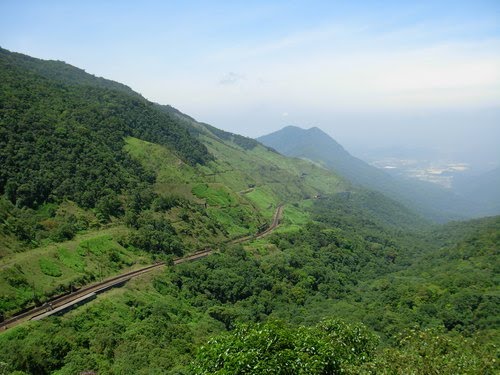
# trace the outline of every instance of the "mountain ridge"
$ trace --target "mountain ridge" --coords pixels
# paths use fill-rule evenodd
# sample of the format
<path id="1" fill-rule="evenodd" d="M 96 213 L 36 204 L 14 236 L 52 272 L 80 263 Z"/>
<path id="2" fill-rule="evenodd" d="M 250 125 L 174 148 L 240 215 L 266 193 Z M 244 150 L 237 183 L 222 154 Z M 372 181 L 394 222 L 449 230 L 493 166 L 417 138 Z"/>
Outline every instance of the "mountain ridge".
<path id="1" fill-rule="evenodd" d="M 260 142 L 288 156 L 304 158 L 320 163 L 355 184 L 363 187 L 381 192 L 423 215 L 429 219 L 439 222 L 469 218 L 480 216 L 487 209 L 454 193 L 427 182 L 400 178 L 391 175 L 353 156 L 341 145 L 321 129 L 314 127 L 306 130 L 296 126 L 288 126 L 280 130 L 257 138 Z"/>

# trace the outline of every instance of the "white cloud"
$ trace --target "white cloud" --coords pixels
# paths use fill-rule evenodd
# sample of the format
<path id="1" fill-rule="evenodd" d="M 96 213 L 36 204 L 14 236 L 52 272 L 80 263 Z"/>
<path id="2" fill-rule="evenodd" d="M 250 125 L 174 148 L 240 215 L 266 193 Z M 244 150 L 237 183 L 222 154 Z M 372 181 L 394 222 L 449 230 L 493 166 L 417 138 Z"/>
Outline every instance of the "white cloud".
<path id="1" fill-rule="evenodd" d="M 337 27 L 321 27 L 258 44 L 229 48 L 204 57 L 200 62 L 200 71 L 178 70 L 163 78 L 164 83 L 157 79 L 149 85 L 157 87 L 157 101 L 177 105 L 207 121 L 211 118 L 223 118 L 229 110 L 236 118 L 241 115 L 258 113 L 263 116 L 254 122 L 263 121 L 264 113 L 274 113 L 273 122 L 287 118 L 282 108 L 293 109 L 294 115 L 301 114 L 350 112 L 371 112 L 376 111 L 395 112 L 407 109 L 423 110 L 498 107 L 500 94 L 500 39 L 440 40 L 439 33 L 443 30 L 419 27 L 402 29 L 400 35 L 393 29 L 386 33 L 373 33 L 371 26 Z M 437 37 L 429 43 L 428 37 L 434 33 Z M 220 77 L 221 70 L 229 72 Z M 148 88 L 142 92 L 153 92 Z M 221 126 L 226 124 L 213 121 Z"/>
<path id="2" fill-rule="evenodd" d="M 243 75 L 232 72 L 230 72 L 226 74 L 221 78 L 219 80 L 219 84 L 224 85 L 231 85 L 239 82 L 245 78 Z"/>

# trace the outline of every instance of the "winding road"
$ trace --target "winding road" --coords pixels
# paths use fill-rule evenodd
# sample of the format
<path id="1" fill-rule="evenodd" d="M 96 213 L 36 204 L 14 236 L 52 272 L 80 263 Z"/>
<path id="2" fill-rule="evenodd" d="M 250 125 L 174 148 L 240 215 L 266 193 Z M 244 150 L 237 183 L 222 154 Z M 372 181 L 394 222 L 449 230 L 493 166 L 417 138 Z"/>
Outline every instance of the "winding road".
<path id="1" fill-rule="evenodd" d="M 55 310 L 60 311 L 70 307 L 77 302 L 94 293 L 101 293 L 109 289 L 124 283 L 133 278 L 150 272 L 166 265 L 166 262 L 159 262 L 154 264 L 110 278 L 100 282 L 83 287 L 76 291 L 66 295 L 54 298 L 41 306 L 35 307 L 29 310 L 14 316 L 0 323 L 0 331 L 4 331 L 29 320 L 39 319 L 43 317 L 51 315 L 51 311 Z M 230 241 L 229 243 L 235 244 L 265 237 L 274 231 L 278 226 L 282 217 L 284 206 L 281 204 L 276 208 L 271 225 L 265 230 L 255 235 L 248 236 Z M 174 259 L 173 264 L 175 265 L 199 259 L 207 256 L 213 253 L 214 249 L 205 249 L 180 258 Z"/>

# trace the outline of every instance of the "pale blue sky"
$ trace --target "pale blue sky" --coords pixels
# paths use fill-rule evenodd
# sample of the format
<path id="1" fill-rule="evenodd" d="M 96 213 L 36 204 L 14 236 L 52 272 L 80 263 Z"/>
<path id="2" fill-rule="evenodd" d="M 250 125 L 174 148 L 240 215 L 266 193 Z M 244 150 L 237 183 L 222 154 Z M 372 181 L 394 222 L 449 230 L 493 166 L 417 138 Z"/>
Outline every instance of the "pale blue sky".
<path id="1" fill-rule="evenodd" d="M 364 148 L 396 144 L 426 146 L 457 154 L 460 150 L 500 160 L 497 144 L 500 137 L 500 1 L 220 1 L 43 1 L 1 0 L 0 47 L 42 58 L 63 60 L 96 75 L 123 82 L 153 101 L 174 106 L 198 119 L 224 129 L 250 136 L 258 136 L 290 124 L 306 127 L 319 126 L 352 150 L 361 152 Z"/>

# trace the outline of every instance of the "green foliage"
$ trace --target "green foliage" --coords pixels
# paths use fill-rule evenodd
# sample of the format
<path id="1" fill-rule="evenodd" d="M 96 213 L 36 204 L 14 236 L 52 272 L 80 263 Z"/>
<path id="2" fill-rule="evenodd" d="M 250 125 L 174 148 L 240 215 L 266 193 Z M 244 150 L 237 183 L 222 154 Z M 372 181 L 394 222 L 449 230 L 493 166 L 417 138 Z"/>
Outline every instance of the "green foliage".
<path id="1" fill-rule="evenodd" d="M 44 302 L 49 298 L 64 293 L 76 287 L 80 287 L 98 279 L 114 275 L 121 272 L 135 264 L 150 264 L 151 256 L 144 252 L 134 249 L 125 249 L 117 241 L 124 237 L 121 233 L 127 229 L 122 227 L 87 234 L 83 238 L 79 236 L 73 240 L 64 242 L 63 246 L 51 244 L 21 253 L 11 254 L 0 267 L 0 315 L 6 318 L 22 310 Z"/>
<path id="2" fill-rule="evenodd" d="M 3 276 L 8 283 L 10 285 L 14 287 L 25 287 L 29 285 L 28 281 L 23 273 L 22 269 L 17 265 L 12 266 L 14 267 L 9 267 L 4 269 L 2 272 Z"/>
<path id="3" fill-rule="evenodd" d="M 444 375 L 467 374 L 473 375 L 477 374 L 492 375 L 498 373 L 499 367 L 497 363 L 497 349 L 491 345 L 485 345 L 471 338 L 467 339 L 459 335 L 447 335 L 436 330 L 427 330 L 421 331 L 411 330 L 398 335 L 397 344 L 393 347 L 385 349 L 371 363 L 363 365 L 359 370 L 358 374 L 413 374 L 417 375 L 440 374 Z"/>
<path id="4" fill-rule="evenodd" d="M 125 86 L 88 75 L 62 63 L 40 61 L 0 50 L 0 101 L 7 104 L 0 109 L 0 251 L 0 290 L 0 318 L 77 286 L 120 272 L 127 267 L 159 257 L 171 262 L 174 256 L 209 247 L 217 251 L 212 256 L 135 279 L 61 318 L 54 317 L 0 334 L 0 371 L 11 372 L 72 374 L 87 371 L 102 373 L 193 373 L 187 368 L 197 349 L 214 335 L 213 344 L 199 351 L 195 367 L 199 373 L 369 373 L 487 373 L 492 369 L 489 343 L 498 342 L 498 278 L 499 218 L 494 218 L 433 228 L 415 214 L 379 194 L 356 189 L 323 168 L 302 160 L 285 158 L 253 141 L 201 124 L 170 107 L 151 104 Z M 279 203 L 286 203 L 281 227 L 272 235 L 244 245 L 230 245 L 229 238 L 252 234 L 270 220 Z M 373 331 L 381 336 L 382 346 L 376 349 Z M 329 320 L 317 323 L 328 317 L 339 317 L 351 323 Z M 414 333 L 398 337 L 410 327 L 417 327 Z"/>
<path id="5" fill-rule="evenodd" d="M 103 235 L 105 236 L 100 236 L 87 240 L 81 241 L 77 249 L 78 253 L 83 256 L 91 254 L 99 256 L 104 254 L 108 251 L 115 246 L 113 239 L 110 235 Z"/>
<path id="6" fill-rule="evenodd" d="M 379 193 L 366 190 L 357 189 L 351 191 L 343 192 L 324 198 L 316 202 L 314 207 L 315 219 L 336 226 L 349 224 L 351 227 L 366 230 L 370 227 L 383 227 L 384 230 L 391 229 L 395 229 L 400 232 L 405 231 L 416 231 L 430 228 L 430 224 L 402 205 L 390 199 Z"/>
<path id="7" fill-rule="evenodd" d="M 496 217 L 458 224 L 447 225 L 431 235 L 437 237 L 436 243 L 448 243 L 445 247 L 440 248 L 432 247 L 427 249 L 409 266 L 393 274 L 389 274 L 360 285 L 359 291 L 355 298 L 362 299 L 365 306 L 369 306 L 370 313 L 364 318 L 366 323 L 389 336 L 414 322 L 423 327 L 444 327 L 449 331 L 455 331 L 470 336 L 481 332 L 486 336 L 492 335 L 497 338 L 500 322 L 496 313 L 500 307 L 500 300 L 498 296 L 498 256 L 500 224 L 500 218 Z M 455 237 L 456 243 L 452 245 L 450 235 Z M 461 234 L 457 235 L 459 228 L 463 228 Z"/>
<path id="8" fill-rule="evenodd" d="M 96 214 L 97 218 L 101 220 L 102 222 L 106 222 L 110 220 L 111 216 L 121 216 L 124 212 L 121 201 L 119 199 L 114 193 L 110 191 L 108 195 L 103 195 L 95 205 Z"/>
<path id="9" fill-rule="evenodd" d="M 77 271 L 83 272 L 85 269 L 85 261 L 75 252 L 71 252 L 67 249 L 63 247 L 58 248 L 57 257 L 65 266 Z"/>
<path id="10" fill-rule="evenodd" d="M 168 220 L 161 216 L 145 211 L 143 212 L 138 220 L 139 229 L 131 234 L 129 241 L 129 244 L 135 247 L 157 254 L 169 254 L 182 255 L 183 252 L 181 242 L 177 239 L 175 229 Z"/>
<path id="11" fill-rule="evenodd" d="M 223 252 L 196 262 L 179 265 L 141 286 L 133 285 L 125 298 L 117 296 L 103 300 L 62 320 L 48 320 L 36 329 L 45 332 L 54 325 L 72 349 L 68 354 L 62 352 L 52 359 L 62 374 L 83 371 L 113 372 L 216 373 L 281 373 L 327 374 L 334 373 L 360 374 L 495 373 L 495 349 L 487 345 L 495 341 L 492 320 L 477 326 L 477 339 L 465 336 L 469 331 L 456 332 L 439 323 L 438 311 L 451 306 L 459 312 L 490 298 L 484 293 L 468 294 L 441 302 L 447 283 L 423 284 L 418 278 L 390 279 L 403 273 L 418 270 L 417 266 L 400 265 L 378 254 L 361 232 L 354 238 L 347 222 L 332 229 L 323 224 L 308 224 L 299 231 L 286 232 L 271 236 L 273 244 L 255 256 L 239 247 L 229 248 Z M 475 223 L 476 230 L 458 244 L 464 251 L 458 254 L 475 254 L 471 249 L 479 243 L 486 247 L 475 252 L 489 255 L 496 247 L 496 225 L 494 220 L 486 220 L 481 224 Z M 25 337 L 0 336 L 0 345 L 10 348 L 23 346 L 28 360 L 8 369 L 26 370 L 37 364 L 36 349 Z M 375 348 L 375 338 L 370 329 L 356 324 L 329 320 L 319 323 L 322 317 L 341 316 L 351 322 L 364 319 L 367 324 L 383 335 L 384 346 Z M 417 329 L 406 334 L 404 330 L 416 324 L 441 326 L 440 331 Z M 498 307 L 480 308 L 484 318 L 494 319 Z M 195 349 L 206 340 L 210 343 L 199 350 L 191 369 L 186 367 L 194 356 Z M 14 353 L 10 349 L 0 354 L 0 361 L 9 362 Z M 449 247 L 440 250 L 437 256 L 457 256 Z M 230 332 L 208 339 L 213 334 L 225 329 Z M 153 220 L 159 213 L 150 213 L 146 220 Z M 276 323 L 275 317 L 284 319 L 289 323 Z M 397 334 L 391 341 L 385 337 L 391 334 Z M 429 304 L 440 306 L 433 312 Z M 419 261 L 427 256 L 424 252 L 419 255 Z M 242 326 L 243 321 L 257 323 Z"/>
<path id="12" fill-rule="evenodd" d="M 232 195 L 230 191 L 220 186 L 210 186 L 206 184 L 199 184 L 194 186 L 192 190 L 197 197 L 205 199 L 208 205 L 219 206 L 225 207 L 236 204 L 236 200 Z"/>
<path id="13" fill-rule="evenodd" d="M 58 277 L 62 275 L 62 273 L 60 269 L 56 263 L 50 259 L 46 258 L 40 258 L 39 260 L 39 264 L 41 271 L 45 274 L 49 276 L 56 277 Z"/>
<path id="14" fill-rule="evenodd" d="M 69 353 L 71 346 L 70 342 L 73 341 L 66 334 L 55 327 L 48 327 L 48 329 L 42 330 L 32 329 L 35 327 L 17 329 L 0 337 L 0 341 L 5 345 L 1 345 L 3 352 L 2 359 L 6 364 L 6 373 L 14 373 L 15 370 L 30 374 L 48 374 L 61 367 L 63 363 L 63 358 Z M 9 342 L 9 346 L 4 344 Z"/>
<path id="15" fill-rule="evenodd" d="M 353 326 L 337 320 L 323 321 L 314 327 L 302 327 L 295 328 L 278 321 L 270 321 L 264 324 L 238 326 L 234 331 L 211 340 L 199 350 L 192 369 L 193 373 L 198 375 L 209 374 L 216 374 L 221 375 L 228 374 L 328 374 L 341 373 L 368 360 L 376 345 L 376 338 L 362 326 L 358 325 Z"/>
<path id="16" fill-rule="evenodd" d="M 246 150 L 251 150 L 257 146 L 259 142 L 251 138 L 246 137 L 236 134 L 224 131 L 207 124 L 203 125 L 213 134 L 222 140 L 232 142 Z"/>
<path id="17" fill-rule="evenodd" d="M 164 212 L 176 207 L 188 206 L 189 204 L 188 200 L 184 198 L 174 195 L 167 196 L 157 196 L 152 203 L 152 209 L 157 212 Z"/>
<path id="18" fill-rule="evenodd" d="M 120 208 L 115 194 L 133 187 L 141 181 L 152 181 L 152 176 L 147 174 L 123 149 L 125 136 L 135 136 L 153 142 L 170 146 L 182 158 L 191 164 L 204 163 L 211 159 L 203 145 L 191 137 L 185 128 L 178 124 L 175 118 L 156 109 L 153 104 L 125 90 L 117 89 L 117 84 L 104 85 L 93 77 L 87 79 L 84 72 L 75 70 L 73 74 L 83 79 L 54 79 L 55 74 L 46 74 L 50 70 L 59 68 L 59 64 L 37 60 L 18 54 L 14 54 L 2 49 L 0 53 L 0 78 L 2 82 L 0 101 L 4 104 L 1 110 L 0 131 L 0 193 L 5 193 L 9 200 L 19 206 L 36 207 L 49 200 L 56 201 L 66 198 L 73 200 L 85 207 L 96 207 L 106 221 L 110 215 L 120 214 Z"/>
<path id="19" fill-rule="evenodd" d="M 76 229 L 74 225 L 71 223 L 64 223 L 60 225 L 59 225 L 52 235 L 50 236 L 53 240 L 57 242 L 61 242 L 72 239 L 76 233 Z"/>
<path id="20" fill-rule="evenodd" d="M 190 309 L 186 302 L 160 293 L 154 289 L 148 288 L 138 293 L 134 292 L 119 293 L 112 299 L 104 299 L 98 303 L 92 303 L 71 314 L 71 320 L 55 318 L 12 329 L 0 335 L 0 362 L 6 363 L 6 374 L 16 370 L 39 374 L 77 374 L 86 371 L 100 373 L 130 373 L 139 374 L 162 373 L 172 375 L 186 373 L 179 365 L 188 363 L 192 359 L 196 343 L 207 337 L 208 333 L 218 329 L 218 325 L 198 311 Z M 112 311 L 112 317 L 108 314 Z"/>

